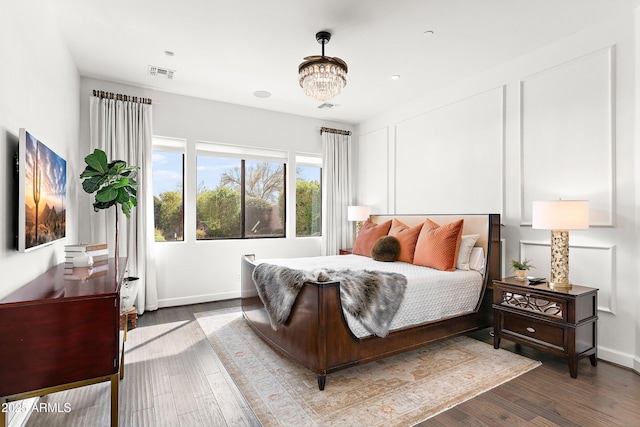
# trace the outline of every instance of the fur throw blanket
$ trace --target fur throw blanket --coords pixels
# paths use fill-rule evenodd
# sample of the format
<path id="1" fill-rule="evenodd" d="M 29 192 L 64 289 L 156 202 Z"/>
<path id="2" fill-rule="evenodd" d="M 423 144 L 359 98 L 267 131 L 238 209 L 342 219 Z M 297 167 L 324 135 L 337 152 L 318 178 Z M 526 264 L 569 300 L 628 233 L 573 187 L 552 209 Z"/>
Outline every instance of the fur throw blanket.
<path id="1" fill-rule="evenodd" d="M 256 266 L 253 273 L 253 279 L 261 299 L 269 316 L 273 331 L 285 323 L 289 316 L 291 309 L 300 290 L 306 281 L 331 282 L 340 281 L 340 294 L 343 309 L 359 320 L 366 329 L 373 334 L 384 338 L 388 333 L 389 327 L 404 297 L 407 283 L 406 277 L 401 274 L 363 270 L 332 270 L 322 269 L 311 272 L 302 271 L 265 263 L 261 263 Z"/>

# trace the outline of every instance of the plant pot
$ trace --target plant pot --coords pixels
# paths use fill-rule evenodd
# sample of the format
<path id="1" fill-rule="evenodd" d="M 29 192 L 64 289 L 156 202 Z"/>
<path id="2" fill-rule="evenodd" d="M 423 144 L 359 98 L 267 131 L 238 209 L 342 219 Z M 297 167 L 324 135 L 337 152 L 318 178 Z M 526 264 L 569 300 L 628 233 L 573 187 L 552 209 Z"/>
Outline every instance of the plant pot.
<path id="1" fill-rule="evenodd" d="M 526 280 L 526 274 L 527 270 L 515 270 L 516 279 L 519 280 Z"/>

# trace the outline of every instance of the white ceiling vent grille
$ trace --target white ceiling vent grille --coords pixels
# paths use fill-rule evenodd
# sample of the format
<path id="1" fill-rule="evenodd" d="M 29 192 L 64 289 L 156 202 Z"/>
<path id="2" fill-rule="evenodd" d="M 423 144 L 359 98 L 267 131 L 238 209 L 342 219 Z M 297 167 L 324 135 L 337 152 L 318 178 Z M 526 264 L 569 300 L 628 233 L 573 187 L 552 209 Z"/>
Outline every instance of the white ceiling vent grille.
<path id="1" fill-rule="evenodd" d="M 173 76 L 175 72 L 175 70 L 170 70 L 168 69 L 150 65 L 148 67 L 148 74 L 152 76 L 165 77 L 168 79 L 173 79 Z"/>
<path id="2" fill-rule="evenodd" d="M 330 109 L 334 107 L 340 106 L 340 104 L 334 104 L 329 102 L 325 102 L 321 104 L 316 108 L 318 108 L 322 109 L 326 108 Z"/>

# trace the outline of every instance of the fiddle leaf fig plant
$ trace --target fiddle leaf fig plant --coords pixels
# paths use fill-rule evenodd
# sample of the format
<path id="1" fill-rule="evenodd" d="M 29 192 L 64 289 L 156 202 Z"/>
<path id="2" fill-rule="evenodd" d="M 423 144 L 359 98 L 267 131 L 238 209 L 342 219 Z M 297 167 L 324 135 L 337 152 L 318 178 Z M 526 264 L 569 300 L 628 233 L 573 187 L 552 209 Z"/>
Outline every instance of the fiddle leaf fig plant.
<path id="1" fill-rule="evenodd" d="M 131 209 L 137 205 L 137 189 L 138 185 L 136 181 L 138 166 L 127 166 L 126 162 L 119 160 L 108 162 L 107 157 L 105 152 L 96 148 L 94 152 L 85 157 L 86 169 L 81 173 L 82 185 L 84 191 L 90 194 L 96 193 L 93 205 L 95 212 L 119 204 L 125 216 L 130 219 Z"/>

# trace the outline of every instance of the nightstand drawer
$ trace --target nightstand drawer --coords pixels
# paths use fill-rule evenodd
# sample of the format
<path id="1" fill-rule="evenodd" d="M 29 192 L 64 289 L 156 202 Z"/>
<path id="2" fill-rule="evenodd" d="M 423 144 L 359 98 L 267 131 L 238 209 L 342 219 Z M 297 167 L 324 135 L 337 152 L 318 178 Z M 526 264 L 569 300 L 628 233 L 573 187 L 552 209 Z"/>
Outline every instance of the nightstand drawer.
<path id="1" fill-rule="evenodd" d="M 546 295 L 543 297 L 527 292 L 519 292 L 512 289 L 509 293 L 505 291 L 501 292 L 501 300 L 500 304 L 509 307 L 534 313 L 538 315 L 547 317 L 553 321 L 567 321 L 567 312 L 566 301 L 560 298 L 556 298 Z"/>
<path id="2" fill-rule="evenodd" d="M 535 340 L 550 344 L 564 349 L 565 337 L 565 328 L 557 326 L 541 321 L 505 312 L 503 315 L 503 332 L 517 334 Z"/>

